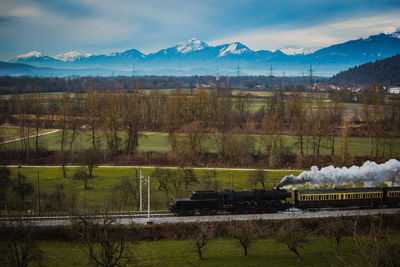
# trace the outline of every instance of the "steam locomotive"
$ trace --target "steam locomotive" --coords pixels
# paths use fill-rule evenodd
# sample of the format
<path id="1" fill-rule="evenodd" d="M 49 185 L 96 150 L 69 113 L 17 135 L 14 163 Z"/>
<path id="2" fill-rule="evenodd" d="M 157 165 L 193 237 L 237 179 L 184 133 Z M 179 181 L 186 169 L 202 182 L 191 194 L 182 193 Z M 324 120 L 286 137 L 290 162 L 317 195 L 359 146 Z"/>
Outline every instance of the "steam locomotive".
<path id="1" fill-rule="evenodd" d="M 176 199 L 172 199 L 170 205 L 170 211 L 177 215 L 187 215 L 202 214 L 200 215 L 223 213 L 237 214 L 256 213 L 269 213 L 281 211 L 294 207 L 302 209 L 335 207 L 340 208 L 345 208 L 349 207 L 353 208 L 364 207 L 364 208 L 389 207 L 400 206 L 400 187 L 384 187 L 382 188 L 357 188 L 325 189 L 295 190 L 291 193 L 279 188 L 271 190 L 234 191 L 230 190 L 212 191 L 195 191 L 190 198 Z"/>
<path id="2" fill-rule="evenodd" d="M 284 201 L 292 196 L 285 190 L 256 190 L 258 189 L 250 191 L 235 191 L 231 190 L 209 191 L 195 191 L 190 198 L 176 199 L 172 199 L 170 207 L 171 212 L 178 215 L 192 215 L 198 213 L 203 215 L 208 214 L 215 214 L 219 212 L 224 212 L 237 214 L 250 213 L 257 213 L 278 212 L 276 211 L 287 209 L 290 204 Z"/>

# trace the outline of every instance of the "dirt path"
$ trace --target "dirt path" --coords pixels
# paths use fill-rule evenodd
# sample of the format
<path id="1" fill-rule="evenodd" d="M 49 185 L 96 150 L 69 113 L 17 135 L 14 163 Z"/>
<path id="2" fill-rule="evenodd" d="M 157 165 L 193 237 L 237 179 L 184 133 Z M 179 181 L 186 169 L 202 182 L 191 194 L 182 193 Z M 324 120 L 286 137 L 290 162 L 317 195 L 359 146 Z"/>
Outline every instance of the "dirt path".
<path id="1" fill-rule="evenodd" d="M 54 130 L 44 133 L 39 134 L 38 136 L 42 136 L 50 134 L 59 132 L 60 131 L 62 130 L 57 129 L 55 130 Z M 0 144 L 6 144 L 22 140 L 24 138 L 18 138 L 16 139 L 10 140 L 2 142 Z M 32 138 L 36 137 L 36 135 L 32 135 L 27 138 Z"/>

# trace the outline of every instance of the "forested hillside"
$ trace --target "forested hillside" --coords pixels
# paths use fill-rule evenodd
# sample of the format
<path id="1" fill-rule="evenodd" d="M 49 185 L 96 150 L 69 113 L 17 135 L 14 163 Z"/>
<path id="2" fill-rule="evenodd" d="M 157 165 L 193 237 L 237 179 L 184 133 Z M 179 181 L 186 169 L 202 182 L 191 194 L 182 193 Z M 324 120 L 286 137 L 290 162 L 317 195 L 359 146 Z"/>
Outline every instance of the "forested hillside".
<path id="1" fill-rule="evenodd" d="M 379 60 L 361 65 L 339 73 L 331 78 L 331 83 L 346 84 L 352 84 L 364 85 L 372 83 L 379 83 L 383 85 L 400 85 L 400 54 L 386 59 Z"/>

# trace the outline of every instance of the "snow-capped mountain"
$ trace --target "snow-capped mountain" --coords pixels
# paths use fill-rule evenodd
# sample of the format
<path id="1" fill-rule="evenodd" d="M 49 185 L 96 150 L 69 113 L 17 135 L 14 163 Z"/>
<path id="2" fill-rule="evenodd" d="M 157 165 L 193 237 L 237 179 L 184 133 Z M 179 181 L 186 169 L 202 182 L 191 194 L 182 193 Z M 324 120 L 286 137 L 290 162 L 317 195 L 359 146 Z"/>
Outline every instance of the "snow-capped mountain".
<path id="1" fill-rule="evenodd" d="M 194 38 L 185 42 L 184 44 L 176 46 L 176 50 L 180 53 L 184 54 L 195 51 L 202 50 L 208 46 L 207 44 L 201 41 L 196 38 Z"/>
<path id="2" fill-rule="evenodd" d="M 316 49 L 310 48 L 302 48 L 288 47 L 284 47 L 286 48 L 282 48 L 279 50 L 287 55 L 307 55 L 312 53 L 316 51 Z"/>
<path id="3" fill-rule="evenodd" d="M 22 54 L 17 56 L 16 59 L 20 59 L 24 60 L 22 59 L 35 58 L 42 57 L 42 53 L 37 51 L 32 51 L 25 54 Z"/>
<path id="4" fill-rule="evenodd" d="M 187 73 L 193 70 L 209 70 L 208 74 L 215 74 L 216 67 L 220 69 L 223 76 L 223 70 L 230 74 L 240 64 L 240 68 L 250 74 L 265 74 L 267 68 L 272 65 L 277 69 L 285 70 L 288 74 L 301 71 L 309 68 L 309 64 L 313 65 L 317 75 L 331 75 L 341 70 L 368 62 L 389 57 L 400 53 L 400 30 L 392 33 L 384 33 L 354 40 L 320 49 L 316 51 L 305 48 L 293 48 L 287 47 L 273 51 L 263 50 L 255 51 L 238 42 L 212 46 L 196 38 L 187 41 L 146 55 L 135 49 L 128 50 L 123 52 L 116 52 L 106 55 L 95 55 L 73 51 L 52 56 L 46 55 L 38 51 L 33 51 L 16 57 L 9 62 L 29 64 L 38 67 L 63 68 L 73 69 L 94 68 L 104 68 L 117 71 L 128 71 L 134 67 L 143 73 L 154 74 L 163 74 L 156 71 L 163 69 L 181 69 Z"/>
<path id="5" fill-rule="evenodd" d="M 71 51 L 63 54 L 59 54 L 55 56 L 54 57 L 54 58 L 65 62 L 66 61 L 71 61 L 71 62 L 81 57 L 90 57 L 91 55 L 90 53 L 86 53 L 84 54 L 80 52 L 76 51 Z M 40 51 L 39 54 L 41 54 Z"/>
<path id="6" fill-rule="evenodd" d="M 226 45 L 224 45 L 222 49 L 219 50 L 219 52 L 218 57 L 222 57 L 230 54 L 234 54 L 237 55 L 247 53 L 254 52 L 244 45 L 238 42 L 236 42 Z"/>

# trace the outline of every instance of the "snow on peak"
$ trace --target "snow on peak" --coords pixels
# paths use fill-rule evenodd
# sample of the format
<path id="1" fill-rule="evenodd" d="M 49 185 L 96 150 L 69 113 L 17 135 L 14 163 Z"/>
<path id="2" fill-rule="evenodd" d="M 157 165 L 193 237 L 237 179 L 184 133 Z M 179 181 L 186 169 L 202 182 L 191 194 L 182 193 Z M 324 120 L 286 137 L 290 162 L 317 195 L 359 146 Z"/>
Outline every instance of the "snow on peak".
<path id="1" fill-rule="evenodd" d="M 399 28 L 394 32 L 393 31 L 392 36 L 400 39 L 400 28 Z"/>
<path id="2" fill-rule="evenodd" d="M 201 41 L 196 38 L 194 38 L 187 41 L 183 44 L 182 45 L 178 45 L 176 48 L 177 51 L 183 54 L 194 51 L 201 50 L 208 46 L 207 44 Z"/>
<path id="3" fill-rule="evenodd" d="M 77 51 L 72 51 L 61 54 L 54 56 L 54 58 L 65 62 L 66 61 L 73 61 L 78 58 L 84 56 L 84 57 L 88 57 L 92 55 L 88 53 L 84 54 L 83 54 Z"/>
<path id="4" fill-rule="evenodd" d="M 37 51 L 32 51 L 25 54 L 19 55 L 15 58 L 20 59 L 18 58 L 25 59 L 35 57 L 41 57 L 42 55 L 42 53 Z"/>
<path id="5" fill-rule="evenodd" d="M 220 50 L 218 57 L 222 57 L 228 54 L 241 54 L 250 50 L 245 46 L 237 42 L 233 42 L 235 43 L 232 43 L 227 46 L 226 46 Z"/>
<path id="6" fill-rule="evenodd" d="M 287 55 L 296 55 L 300 54 L 301 55 L 305 55 L 310 54 L 316 51 L 316 49 L 298 48 L 293 48 L 287 47 L 289 48 L 283 48 L 279 50 Z"/>

